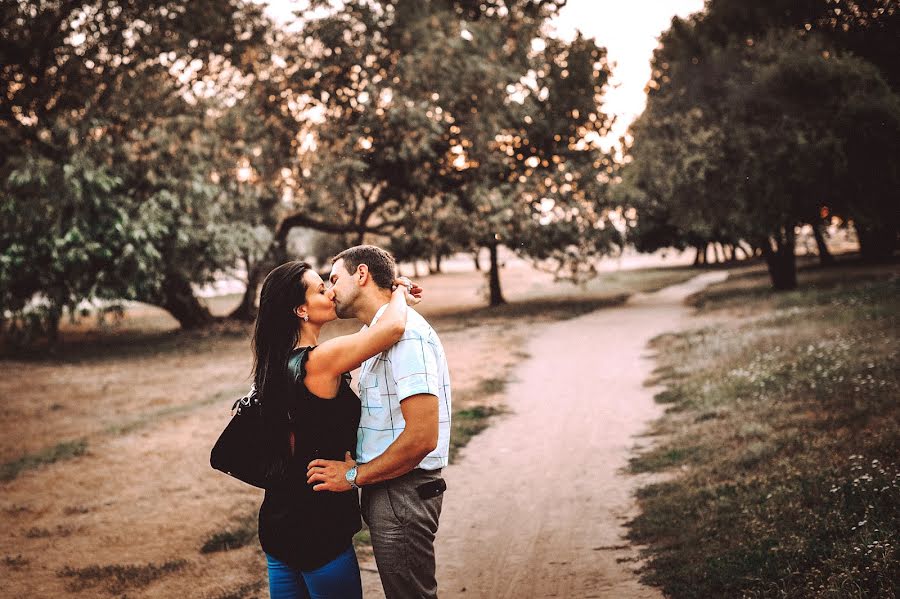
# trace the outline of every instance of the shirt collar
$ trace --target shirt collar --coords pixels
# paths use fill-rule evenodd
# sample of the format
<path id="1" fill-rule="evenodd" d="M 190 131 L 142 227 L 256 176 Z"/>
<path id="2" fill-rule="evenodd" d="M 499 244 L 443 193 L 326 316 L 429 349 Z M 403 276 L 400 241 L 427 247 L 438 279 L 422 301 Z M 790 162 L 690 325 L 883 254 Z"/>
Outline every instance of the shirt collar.
<path id="1" fill-rule="evenodd" d="M 378 320 L 388 307 L 389 303 L 386 303 L 380 307 L 376 312 L 369 326 L 374 326 Z"/>

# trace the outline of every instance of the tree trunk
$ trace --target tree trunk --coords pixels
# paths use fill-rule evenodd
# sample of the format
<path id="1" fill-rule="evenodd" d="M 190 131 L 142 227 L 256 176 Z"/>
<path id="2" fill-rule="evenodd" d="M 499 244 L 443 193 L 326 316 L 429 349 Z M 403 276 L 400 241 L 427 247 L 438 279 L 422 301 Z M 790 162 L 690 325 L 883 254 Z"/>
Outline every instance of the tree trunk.
<path id="1" fill-rule="evenodd" d="M 794 227 L 790 225 L 785 227 L 779 236 L 775 240 L 775 248 L 773 249 L 770 240 L 765 243 L 762 250 L 766 260 L 773 288 L 777 290 L 789 290 L 797 288 L 797 277 L 795 255 L 795 244 L 796 238 Z"/>
<path id="2" fill-rule="evenodd" d="M 260 263 L 248 269 L 248 283 L 240 304 L 228 315 L 229 319 L 237 320 L 245 322 L 253 322 L 257 314 L 257 308 L 256 303 L 259 285 L 263 277 L 265 270 Z"/>
<path id="3" fill-rule="evenodd" d="M 723 246 L 725 258 L 728 263 L 732 262 L 736 259 L 735 256 L 734 246 L 730 244 L 724 244 Z"/>
<path id="4" fill-rule="evenodd" d="M 183 329 L 196 329 L 210 324 L 215 320 L 206 306 L 201 303 L 195 295 L 189 281 L 177 274 L 169 274 L 163 284 L 163 300 L 160 306 L 171 313 L 178 321 Z"/>
<path id="5" fill-rule="evenodd" d="M 898 233 L 897 228 L 890 223 L 885 223 L 878 226 L 866 226 L 853 222 L 856 230 L 860 248 L 860 253 L 864 261 L 876 263 L 890 260 L 897 247 L 897 241 Z"/>
<path id="6" fill-rule="evenodd" d="M 287 241 L 287 237 L 291 229 L 289 228 L 283 228 L 276 232 L 273 240 L 260 263 L 268 265 L 272 268 L 288 261 Z"/>
<path id="7" fill-rule="evenodd" d="M 717 259 L 717 263 L 725 263 L 725 258 L 721 243 L 717 242 L 713 244 L 714 253 Z"/>
<path id="8" fill-rule="evenodd" d="M 829 250 L 825 239 L 821 229 L 821 224 L 814 222 L 811 225 L 813 230 L 815 241 L 817 245 L 819 258 L 820 258 L 820 265 L 825 266 L 831 266 L 835 264 L 835 259 Z"/>
<path id="9" fill-rule="evenodd" d="M 50 344 L 51 352 L 54 350 L 56 345 L 59 340 L 59 330 L 62 317 L 62 310 L 58 307 L 62 303 L 56 303 L 48 310 L 48 314 L 45 322 L 47 338 Z"/>
<path id="10" fill-rule="evenodd" d="M 479 255 L 480 251 L 479 250 L 475 250 L 472 255 L 473 255 L 474 266 L 475 266 L 476 271 L 481 272 L 482 270 L 481 264 L 480 262 Z"/>
<path id="11" fill-rule="evenodd" d="M 490 306 L 498 306 L 506 303 L 506 300 L 503 298 L 500 285 L 498 255 L 498 243 L 495 241 L 488 246 L 490 257 L 489 287 L 490 291 Z"/>
<path id="12" fill-rule="evenodd" d="M 263 257 L 255 264 L 249 267 L 249 260 L 245 259 L 248 266 L 248 284 L 239 306 L 229 314 L 227 318 L 245 322 L 254 322 L 258 312 L 256 304 L 259 287 L 267 272 L 277 265 L 282 264 L 288 261 L 287 248 L 287 236 L 290 231 L 288 227 L 277 233 Z"/>
<path id="13" fill-rule="evenodd" d="M 694 266 L 700 266 L 705 264 L 705 248 L 700 245 L 695 246 L 696 254 L 694 262 Z"/>
<path id="14" fill-rule="evenodd" d="M 435 267 L 436 273 L 441 273 L 442 271 L 442 255 L 440 254 L 436 254 L 435 259 Z"/>

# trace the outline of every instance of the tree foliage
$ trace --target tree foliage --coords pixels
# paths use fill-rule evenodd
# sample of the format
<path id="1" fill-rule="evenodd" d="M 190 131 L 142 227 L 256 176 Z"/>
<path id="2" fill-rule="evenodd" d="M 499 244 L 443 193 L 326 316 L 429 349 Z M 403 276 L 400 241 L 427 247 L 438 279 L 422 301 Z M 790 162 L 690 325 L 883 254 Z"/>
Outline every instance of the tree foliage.
<path id="1" fill-rule="evenodd" d="M 647 110 L 633 127 L 633 140 L 622 192 L 640 212 L 632 237 L 644 250 L 676 244 L 702 246 L 711 241 L 747 242 L 766 256 L 775 287 L 787 289 L 796 285 L 793 250 L 795 226 L 805 222 L 817 227 L 824 216 L 836 215 L 854 222 L 859 232 L 864 255 L 889 256 L 895 247 L 898 228 L 896 205 L 898 147 L 893 143 L 900 121 L 898 98 L 877 66 L 835 48 L 836 30 L 814 35 L 807 28 L 787 29 L 790 2 L 782 2 L 777 10 L 765 12 L 759 7 L 714 1 L 707 4 L 707 11 L 684 21 L 675 19 L 655 55 Z"/>
<path id="2" fill-rule="evenodd" d="M 253 318 L 257 284 L 270 265 L 287 257 L 289 232 L 299 227 L 336 235 L 349 242 L 390 242 L 403 257 L 439 256 L 458 251 L 505 244 L 560 276 L 580 280 L 591 274 L 591 258 L 612 250 L 618 238 L 606 218 L 606 189 L 613 163 L 596 148 L 612 123 L 598 108 L 609 73 L 604 50 L 581 36 L 570 42 L 548 38 L 544 26 L 565 2 L 558 0 L 311 2 L 302 28 L 277 29 L 263 17 L 260 6 L 240 0 L 4 3 L 0 9 L 0 220 L 0 309 L 7 330 L 22 330 L 37 322 L 52 334 L 65 310 L 76 315 L 82 302 L 97 299 L 143 300 L 166 308 L 187 328 L 212 320 L 193 288 L 224 273 L 247 277 L 247 292 L 234 316 Z M 492 260 L 492 303 L 502 302 L 497 259 Z"/>
<path id="3" fill-rule="evenodd" d="M 190 284 L 208 281 L 216 271 L 235 261 L 235 205 L 212 177 L 220 130 L 213 125 L 218 107 L 212 90 L 228 91 L 235 74 L 261 40 L 262 22 L 258 8 L 225 0 L 193 2 L 9 2 L 0 7 L 0 184 L 0 310 L 8 329 L 24 332 L 31 324 L 53 335 L 64 308 L 74 314 L 81 301 L 99 298 L 136 299 L 168 308 L 185 327 L 207 323 L 210 314 L 196 299 Z"/>
<path id="4" fill-rule="evenodd" d="M 284 63 L 291 65 L 282 96 L 286 107 L 307 117 L 299 134 L 306 145 L 315 149 L 297 169 L 298 176 L 291 192 L 295 210 L 281 221 L 278 238 L 295 225 L 354 235 L 359 242 L 367 235 L 386 235 L 402 256 L 435 255 L 503 243 L 527 256 L 547 263 L 562 276 L 582 278 L 592 257 L 610 251 L 611 227 L 602 230 L 605 172 L 612 162 L 596 148 L 596 141 L 609 130 L 610 120 L 598 110 L 600 98 L 609 73 L 603 49 L 580 37 L 570 43 L 548 38 L 541 28 L 560 6 L 555 2 L 502 2 L 490 3 L 397 1 L 393 2 L 347 2 L 325 16 L 309 21 L 287 52 Z M 494 288 L 491 303 L 503 301 L 498 286 Z"/>

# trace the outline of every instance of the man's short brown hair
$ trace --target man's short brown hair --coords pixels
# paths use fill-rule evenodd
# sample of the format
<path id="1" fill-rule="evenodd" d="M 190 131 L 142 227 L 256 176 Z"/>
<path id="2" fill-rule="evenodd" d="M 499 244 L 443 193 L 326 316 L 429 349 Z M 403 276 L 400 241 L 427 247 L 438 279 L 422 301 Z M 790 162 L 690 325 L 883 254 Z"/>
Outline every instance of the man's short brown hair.
<path id="1" fill-rule="evenodd" d="M 372 245 L 359 245 L 347 249 L 336 255 L 332 260 L 332 265 L 339 260 L 344 260 L 344 266 L 349 273 L 354 273 L 360 264 L 366 264 L 373 280 L 379 288 L 391 290 L 396 274 L 396 263 L 392 255 L 383 249 Z"/>

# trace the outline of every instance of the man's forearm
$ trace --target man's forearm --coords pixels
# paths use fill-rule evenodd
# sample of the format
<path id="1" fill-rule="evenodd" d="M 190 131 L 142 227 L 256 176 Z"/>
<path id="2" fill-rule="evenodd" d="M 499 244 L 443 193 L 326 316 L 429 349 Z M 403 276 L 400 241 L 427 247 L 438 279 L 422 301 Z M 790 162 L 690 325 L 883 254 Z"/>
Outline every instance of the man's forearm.
<path id="1" fill-rule="evenodd" d="M 313 490 L 341 492 L 349 490 L 352 486 L 346 476 L 353 466 L 357 466 L 355 479 L 355 484 L 362 486 L 374 484 L 401 476 L 414 469 L 438 445 L 439 435 L 438 404 L 436 395 L 426 394 L 417 394 L 406 398 L 400 406 L 407 426 L 388 448 L 380 455 L 368 463 L 356 465 L 348 451 L 344 461 L 314 459 L 307 466 L 307 482 L 314 485 Z"/>
<path id="2" fill-rule="evenodd" d="M 358 466 L 356 482 L 361 486 L 369 485 L 398 477 L 416 468 L 423 459 L 434 449 L 428 441 L 411 436 L 407 431 L 403 431 L 393 443 L 380 455 L 371 461 Z"/>

